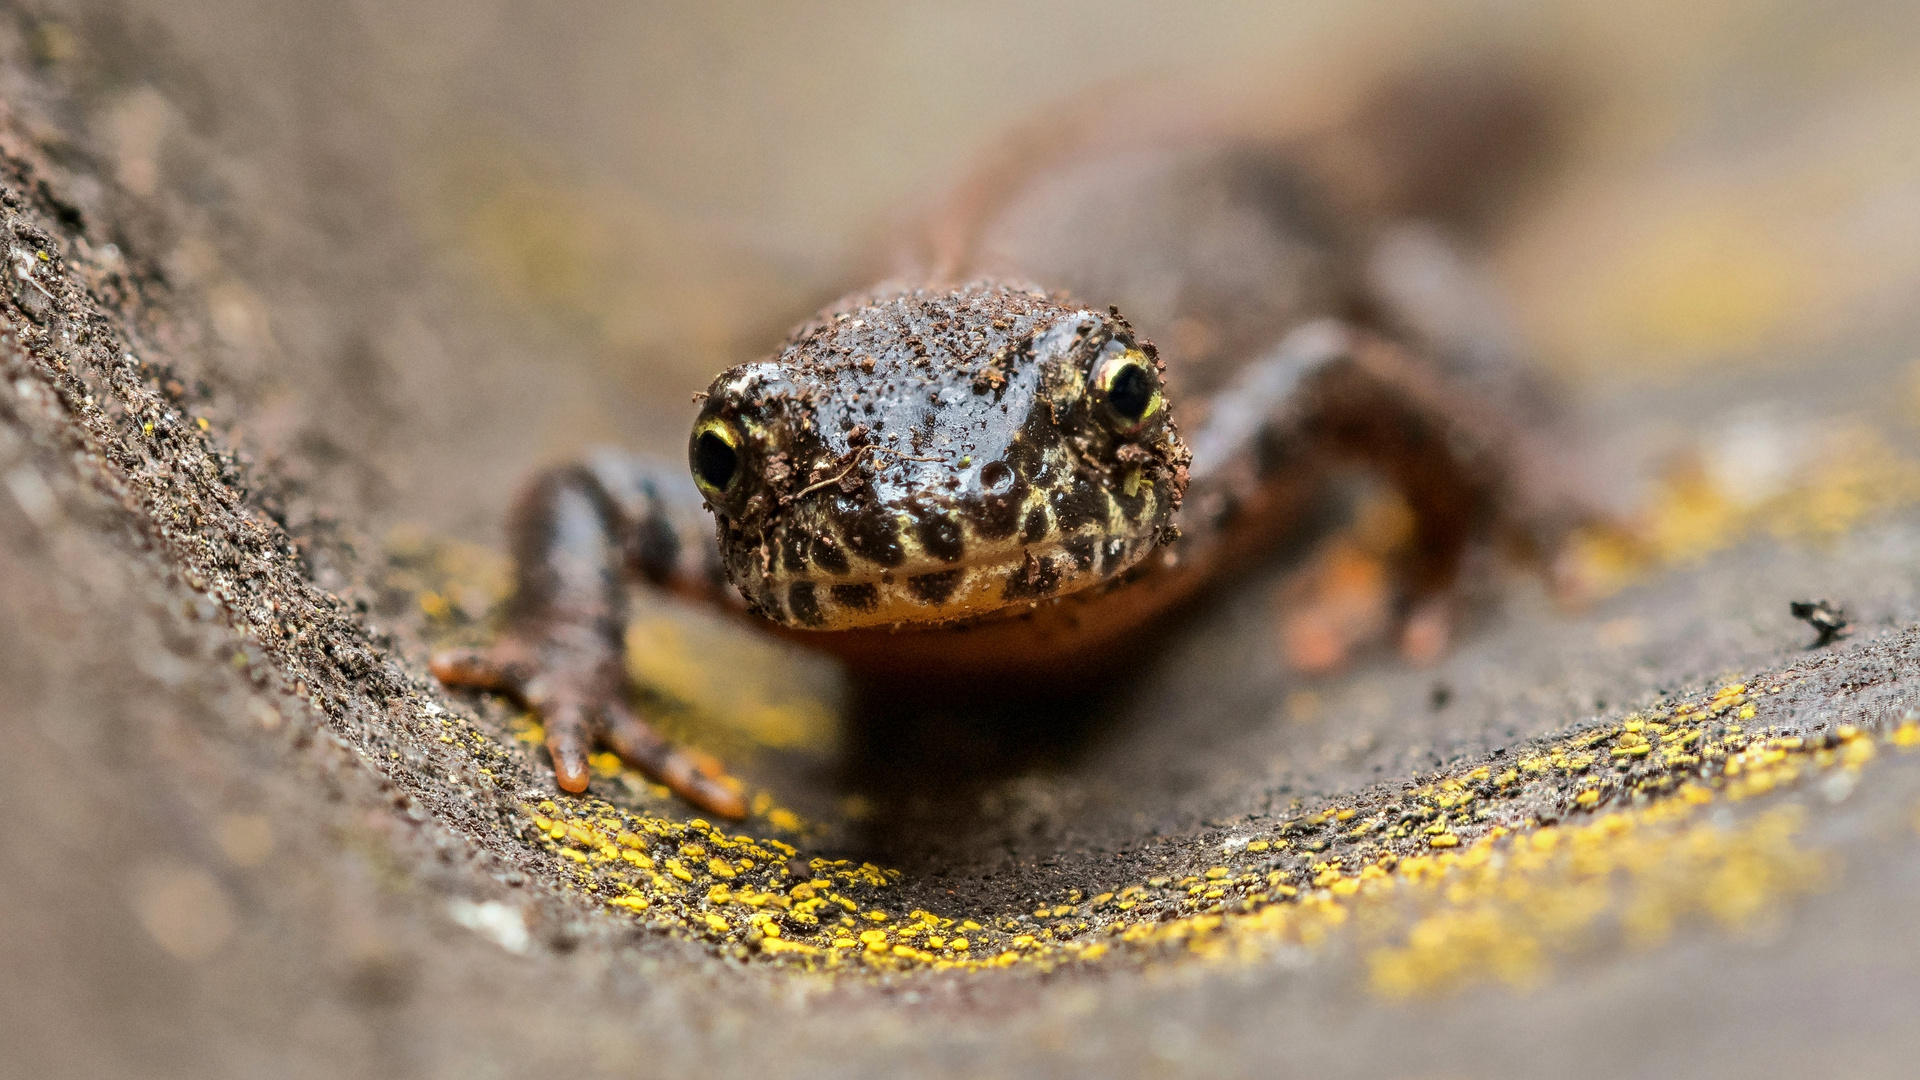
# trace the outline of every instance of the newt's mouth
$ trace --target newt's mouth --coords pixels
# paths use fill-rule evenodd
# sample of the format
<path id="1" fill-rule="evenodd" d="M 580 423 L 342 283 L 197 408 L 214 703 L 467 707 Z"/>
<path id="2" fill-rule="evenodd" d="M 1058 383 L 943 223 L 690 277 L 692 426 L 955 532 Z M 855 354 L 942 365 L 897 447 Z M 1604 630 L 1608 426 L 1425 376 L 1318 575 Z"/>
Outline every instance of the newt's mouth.
<path id="1" fill-rule="evenodd" d="M 802 629 L 833 630 L 905 624 L 955 623 L 981 618 L 1077 592 L 1110 580 L 1140 561 L 1156 545 L 1156 529 L 1137 530 L 1093 530 L 1040 536 L 1029 542 L 1020 535 L 996 541 L 973 538 L 967 556 L 951 562 L 911 550 L 897 567 L 850 566 L 847 574 L 794 573 L 777 570 L 760 577 L 754 598 L 765 615 L 783 624 Z M 1143 523 L 1157 520 L 1149 493 L 1147 512 L 1138 516 Z M 919 547 L 912 539 L 903 539 L 902 547 Z"/>

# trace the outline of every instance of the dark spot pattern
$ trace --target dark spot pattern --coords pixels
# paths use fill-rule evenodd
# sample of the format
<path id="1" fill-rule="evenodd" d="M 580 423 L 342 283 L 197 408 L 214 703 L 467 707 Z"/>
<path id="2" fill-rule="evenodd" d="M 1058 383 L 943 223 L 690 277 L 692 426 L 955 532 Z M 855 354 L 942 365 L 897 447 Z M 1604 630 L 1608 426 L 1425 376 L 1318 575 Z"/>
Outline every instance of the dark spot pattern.
<path id="1" fill-rule="evenodd" d="M 1077 484 L 1053 495 L 1050 500 L 1056 526 L 1062 533 L 1076 533 L 1096 524 L 1105 525 L 1108 505 L 1105 491 L 1093 484 Z"/>
<path id="2" fill-rule="evenodd" d="M 890 567 L 901 565 L 905 558 L 905 551 L 900 542 L 897 522 L 892 514 L 880 507 L 869 507 L 850 515 L 845 531 L 846 542 L 856 553 L 881 566 Z"/>
<path id="3" fill-rule="evenodd" d="M 850 572 L 851 567 L 846 555 L 831 535 L 823 535 L 815 539 L 811 552 L 813 563 L 821 569 L 833 575 L 844 575 Z"/>
<path id="4" fill-rule="evenodd" d="M 908 579 L 907 586 L 913 596 L 925 603 L 935 605 L 944 603 L 953 593 L 961 581 L 962 571 L 956 569 L 917 575 Z"/>
<path id="5" fill-rule="evenodd" d="M 1030 489 L 1025 481 L 1016 478 L 1009 490 L 1002 494 L 988 494 L 969 504 L 964 511 L 980 537 L 989 540 L 1004 540 L 1014 535 L 1020 524 L 1020 509 Z"/>
<path id="6" fill-rule="evenodd" d="M 788 608 L 794 621 L 800 625 L 815 626 L 823 624 L 824 620 L 815 595 L 815 589 L 812 582 L 800 581 L 791 584 L 788 591 Z"/>
<path id="7" fill-rule="evenodd" d="M 785 572 L 796 574 L 804 573 L 807 565 L 807 537 L 796 530 L 786 530 L 781 534 L 778 545 Z"/>
<path id="8" fill-rule="evenodd" d="M 1007 600 L 1026 600 L 1042 598 L 1054 592 L 1061 584 L 1061 574 L 1053 558 L 1036 557 L 1029 553 L 1023 565 L 1015 569 L 1009 574 L 1003 594 Z"/>
<path id="9" fill-rule="evenodd" d="M 958 521 L 944 513 L 924 510 L 916 512 L 915 534 L 922 548 L 926 553 L 946 562 L 957 562 L 965 552 L 964 537 Z"/>
<path id="10" fill-rule="evenodd" d="M 878 595 L 876 586 L 870 583 L 860 584 L 836 584 L 830 587 L 830 591 L 833 601 L 841 606 L 857 611 L 869 611 L 877 606 Z"/>
<path id="11" fill-rule="evenodd" d="M 1022 541 L 1029 544 L 1041 542 L 1051 530 L 1048 516 L 1045 509 L 1037 507 L 1027 514 L 1022 534 Z"/>
<path id="12" fill-rule="evenodd" d="M 1019 435 L 1007 446 L 1004 461 L 1020 477 L 1031 480 L 1042 475 L 1045 469 L 1043 448 L 1057 444 L 1060 434 L 1058 427 L 1051 422 L 1048 408 L 1036 408 Z"/>
<path id="13" fill-rule="evenodd" d="M 681 542 L 672 522 L 663 509 L 656 507 L 637 524 L 633 559 L 641 573 L 652 581 L 663 582 L 670 578 L 676 569 L 681 552 Z"/>

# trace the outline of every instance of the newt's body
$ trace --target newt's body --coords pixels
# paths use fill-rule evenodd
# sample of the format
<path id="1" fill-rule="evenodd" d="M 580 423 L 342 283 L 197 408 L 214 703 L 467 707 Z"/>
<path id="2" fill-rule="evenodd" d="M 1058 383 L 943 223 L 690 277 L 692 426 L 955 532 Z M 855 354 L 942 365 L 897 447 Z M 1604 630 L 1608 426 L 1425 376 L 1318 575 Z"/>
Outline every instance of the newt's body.
<path id="1" fill-rule="evenodd" d="M 978 189 L 938 225 L 918 281 L 850 296 L 795 332 L 776 355 L 723 372 L 708 389 L 690 440 L 688 469 L 615 452 L 540 475 L 521 498 L 512 532 L 518 582 L 506 638 L 491 651 L 435 657 L 443 681 L 513 691 L 543 711 L 560 786 L 584 791 L 586 755 L 596 737 L 713 814 L 740 816 L 741 800 L 717 773 L 664 743 L 630 712 L 622 653 L 627 576 L 740 606 L 847 659 L 856 671 L 896 679 L 1009 678 L 1008 685 L 1096 668 L 1159 614 L 1274 546 L 1322 495 L 1332 476 L 1358 462 L 1398 489 L 1414 516 L 1413 540 L 1396 580 L 1405 647 L 1429 655 L 1445 642 L 1447 594 L 1465 551 L 1476 542 L 1518 538 L 1543 554 L 1570 521 L 1533 489 L 1527 444 L 1536 397 L 1504 347 L 1462 257 L 1419 222 L 1362 216 L 1325 193 L 1288 147 L 1225 138 L 1063 153 Z"/>

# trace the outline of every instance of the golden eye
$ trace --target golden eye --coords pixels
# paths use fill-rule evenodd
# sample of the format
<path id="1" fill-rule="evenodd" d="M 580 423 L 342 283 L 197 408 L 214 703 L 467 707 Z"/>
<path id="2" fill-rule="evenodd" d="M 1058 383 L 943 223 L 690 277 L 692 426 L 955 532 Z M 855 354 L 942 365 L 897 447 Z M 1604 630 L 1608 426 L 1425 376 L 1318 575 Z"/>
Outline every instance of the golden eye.
<path id="1" fill-rule="evenodd" d="M 689 460 L 694 477 L 702 492 L 710 497 L 721 497 L 736 483 L 742 471 L 741 464 L 740 439 L 737 432 L 727 423 L 716 418 L 703 421 L 696 427 L 689 446 Z"/>
<path id="2" fill-rule="evenodd" d="M 1164 400 L 1155 371 L 1142 353 L 1131 349 L 1107 356 L 1096 373 L 1095 384 L 1120 433 L 1132 435 L 1141 431 L 1164 409 Z"/>

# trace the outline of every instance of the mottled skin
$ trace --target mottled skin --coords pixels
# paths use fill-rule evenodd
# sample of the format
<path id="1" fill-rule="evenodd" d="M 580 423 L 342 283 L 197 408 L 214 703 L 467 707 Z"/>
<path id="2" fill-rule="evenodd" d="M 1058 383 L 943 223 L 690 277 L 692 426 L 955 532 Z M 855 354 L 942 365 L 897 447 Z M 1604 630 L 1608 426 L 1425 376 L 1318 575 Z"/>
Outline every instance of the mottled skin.
<path id="1" fill-rule="evenodd" d="M 723 440 L 738 450 L 738 466 L 723 486 L 694 471 L 716 518 L 727 574 L 753 611 L 787 627 L 814 630 L 952 623 L 1112 581 L 1147 555 L 1166 533 L 1186 482 L 1187 452 L 1168 419 L 1157 358 L 1121 319 L 1021 288 L 984 286 L 873 296 L 804 329 L 776 358 L 734 369 L 713 383 L 695 428 L 693 456 Z M 1125 412 L 1115 406 L 1110 384 L 1118 378 Z"/>
<path id="2" fill-rule="evenodd" d="M 495 648 L 435 657 L 443 681 L 512 692 L 543 712 L 559 786 L 576 793 L 587 786 L 586 754 L 596 739 L 714 815 L 740 817 L 744 803 L 716 766 L 667 745 L 632 714 L 621 652 L 628 578 L 741 607 L 878 679 L 1007 678 L 1009 686 L 1094 672 L 1167 610 L 1276 545 L 1356 464 L 1399 489 L 1414 514 L 1414 542 L 1396 580 L 1405 649 L 1418 657 L 1445 645 L 1447 598 L 1464 554 L 1475 542 L 1507 541 L 1546 556 L 1578 515 L 1543 482 L 1532 440 L 1543 411 L 1467 261 L 1433 227 L 1343 210 L 1287 145 L 1179 140 L 1067 153 L 975 186 L 928 230 L 916 286 L 885 286 L 845 299 L 796 331 L 776 355 L 723 372 L 708 389 L 689 442 L 689 470 L 614 451 L 537 476 L 521 498 L 512 529 L 518 583 L 505 637 Z"/>

